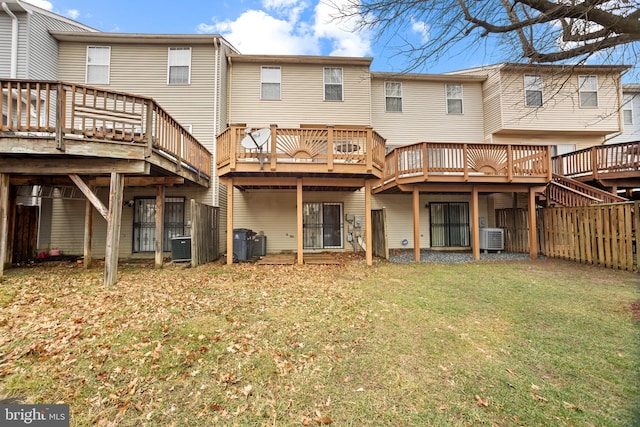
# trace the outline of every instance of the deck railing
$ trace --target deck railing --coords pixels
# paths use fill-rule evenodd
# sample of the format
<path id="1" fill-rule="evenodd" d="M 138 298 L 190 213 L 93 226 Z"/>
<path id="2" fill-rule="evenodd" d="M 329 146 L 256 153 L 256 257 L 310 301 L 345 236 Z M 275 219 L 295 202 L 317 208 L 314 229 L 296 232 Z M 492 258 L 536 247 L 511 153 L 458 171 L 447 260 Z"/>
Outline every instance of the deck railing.
<path id="1" fill-rule="evenodd" d="M 552 163 L 553 173 L 574 178 L 586 176 L 592 176 L 596 180 L 600 174 L 640 171 L 640 143 L 636 141 L 614 144 L 600 145 L 556 156 L 552 158 Z"/>
<path id="2" fill-rule="evenodd" d="M 127 93 L 62 82 L 7 79 L 0 79 L 1 96 L 0 111 L 2 115 L 0 134 L 27 137 L 47 137 L 56 139 L 58 149 L 63 153 L 66 140 L 73 139 L 143 145 L 169 159 L 179 168 L 185 167 L 208 179 L 211 175 L 212 154 L 169 114 L 151 98 Z"/>
<path id="3" fill-rule="evenodd" d="M 588 206 L 594 204 L 607 204 L 623 202 L 627 201 L 627 199 L 597 188 L 587 185 L 575 180 L 561 175 L 553 174 L 553 180 L 550 185 L 546 188 L 545 195 L 550 202 L 564 206 Z"/>
<path id="4" fill-rule="evenodd" d="M 268 140 L 261 149 L 243 146 L 242 141 L 247 135 L 245 126 L 230 126 L 217 137 L 217 168 L 229 167 L 232 172 L 243 164 L 254 165 L 258 162 L 262 162 L 264 171 L 278 171 L 278 165 L 287 164 L 295 164 L 306 165 L 310 163 L 326 165 L 327 172 L 331 172 L 339 164 L 355 166 L 364 166 L 367 171 L 377 170 L 381 172 L 384 165 L 385 140 L 370 127 L 353 128 L 341 127 L 316 127 L 282 128 L 272 125 L 269 129 L 270 134 Z"/>
<path id="5" fill-rule="evenodd" d="M 406 178 L 418 178 L 427 180 L 431 175 L 435 181 L 446 177 L 463 181 L 475 178 L 483 180 L 493 181 L 497 180 L 510 182 L 522 178 L 541 178 L 551 181 L 549 147 L 532 145 L 469 144 L 463 143 L 433 143 L 424 142 L 408 146 L 397 147 L 386 156 L 385 160 L 384 179 L 385 183 Z"/>

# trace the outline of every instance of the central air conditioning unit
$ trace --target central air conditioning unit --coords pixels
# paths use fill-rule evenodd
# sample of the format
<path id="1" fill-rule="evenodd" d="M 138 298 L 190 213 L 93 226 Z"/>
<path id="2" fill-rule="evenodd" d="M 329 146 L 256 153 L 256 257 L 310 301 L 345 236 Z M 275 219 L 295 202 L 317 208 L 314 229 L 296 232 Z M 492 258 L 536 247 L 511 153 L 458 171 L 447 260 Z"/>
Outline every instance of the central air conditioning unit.
<path id="1" fill-rule="evenodd" d="M 480 249 L 487 251 L 489 250 L 500 251 L 504 250 L 504 230 L 500 228 L 480 228 Z"/>

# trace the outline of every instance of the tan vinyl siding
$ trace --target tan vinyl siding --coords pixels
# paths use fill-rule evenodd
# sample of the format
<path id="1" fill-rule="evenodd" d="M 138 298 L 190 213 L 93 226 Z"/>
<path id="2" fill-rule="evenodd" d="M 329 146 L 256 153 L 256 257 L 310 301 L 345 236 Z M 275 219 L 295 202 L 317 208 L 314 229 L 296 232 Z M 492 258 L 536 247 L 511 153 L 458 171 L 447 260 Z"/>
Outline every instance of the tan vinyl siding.
<path id="1" fill-rule="evenodd" d="M 214 46 L 119 44 L 101 44 L 105 46 L 111 46 L 110 81 L 108 85 L 101 85 L 108 89 L 118 90 L 151 97 L 183 125 L 192 125 L 194 136 L 211 150 L 213 142 L 214 62 Z M 60 55 L 59 76 L 61 80 L 84 83 L 85 79 L 86 53 L 87 43 L 60 42 Z M 192 47 L 191 64 L 191 85 L 167 85 L 167 60 L 169 47 Z M 101 45 L 92 42 L 92 46 Z"/>
<path id="2" fill-rule="evenodd" d="M 393 195 L 377 195 L 372 198 L 372 209 L 386 208 L 387 230 L 389 249 L 408 249 L 414 247 L 413 232 L 413 210 L 411 194 L 397 194 Z M 422 193 L 419 198 L 420 232 L 420 248 L 430 248 L 430 234 L 429 209 L 426 205 L 432 202 L 471 202 L 470 194 L 461 193 L 443 194 L 428 194 Z M 489 214 L 487 196 L 479 195 L 479 216 L 486 218 Z M 402 244 L 402 240 L 408 240 L 407 246 Z"/>
<path id="3" fill-rule="evenodd" d="M 230 123 L 245 123 L 258 128 L 275 124 L 281 127 L 297 127 L 301 124 L 347 124 L 370 125 L 370 84 L 368 67 L 360 66 L 342 66 L 343 70 L 343 101 L 323 101 L 323 65 L 313 64 L 243 63 L 239 62 L 231 64 L 230 75 L 230 86 L 229 119 Z M 261 65 L 281 66 L 281 100 L 260 100 Z M 324 66 L 333 67 L 329 62 Z"/>
<path id="4" fill-rule="evenodd" d="M 373 125 L 376 131 L 386 138 L 388 146 L 406 145 L 424 141 L 435 142 L 483 142 L 483 123 L 482 86 L 480 82 L 462 82 L 463 92 L 463 114 L 447 114 L 445 90 L 445 82 L 439 81 L 410 80 L 392 79 L 387 81 L 402 82 L 402 112 L 385 112 L 384 79 L 373 78 L 372 83 L 372 107 Z"/>
<path id="5" fill-rule="evenodd" d="M 70 255 L 83 255 L 85 210 L 85 200 L 74 200 L 52 199 L 52 216 L 50 248 L 57 248 Z M 134 208 L 125 205 L 122 210 L 122 218 L 120 238 L 120 248 L 119 253 L 121 257 L 153 257 L 154 253 L 132 253 L 133 237 L 133 220 Z M 193 197 L 197 200 L 203 198 L 204 189 L 200 190 L 194 187 L 167 187 L 165 197 L 185 197 L 185 234 L 190 235 L 190 201 Z M 93 256 L 97 258 L 105 257 L 107 223 L 105 219 L 94 210 L 93 244 L 92 246 Z M 124 200 L 130 200 L 136 197 L 155 198 L 155 188 L 138 188 L 125 188 Z M 98 188 L 97 192 L 99 199 L 108 206 L 108 188 Z"/>
<path id="6" fill-rule="evenodd" d="M 582 132 L 616 132 L 619 128 L 618 96 L 619 82 L 619 74 L 583 72 L 578 69 L 567 73 L 539 72 L 543 80 L 543 106 L 539 108 L 525 106 L 523 77 L 526 72 L 506 70 L 502 70 L 503 104 L 503 130 L 528 130 L 561 132 L 565 131 Z M 581 108 L 578 96 L 578 75 L 597 75 L 598 87 L 598 108 Z M 527 72 L 527 74 L 536 74 L 536 72 Z"/>
<path id="7" fill-rule="evenodd" d="M 537 134 L 509 135 L 494 135 L 492 141 L 497 144 L 522 144 L 545 145 L 574 145 L 576 150 L 602 144 L 604 140 L 604 135 L 586 135 L 578 133 L 562 132 L 551 132 L 547 134 Z"/>
<path id="8" fill-rule="evenodd" d="M 267 238 L 267 252 L 272 253 L 278 253 L 284 251 L 297 251 L 296 190 L 242 192 L 234 190 L 234 223 L 233 228 L 246 228 L 258 232 L 262 231 Z M 364 191 L 354 192 L 303 192 L 303 202 L 314 202 L 343 203 L 344 239 L 344 248 L 335 250 L 353 251 L 353 246 L 346 241 L 346 236 L 348 224 L 344 220 L 344 216 L 348 213 L 364 217 Z M 363 221 L 361 228 L 355 230 L 364 237 L 365 229 Z"/>
<path id="9" fill-rule="evenodd" d="M 109 89 L 118 90 L 145 96 L 151 96 L 162 108 L 183 125 L 191 125 L 193 134 L 209 151 L 214 152 L 214 118 L 215 87 L 214 74 L 215 50 L 213 45 L 190 45 L 169 44 L 165 45 L 145 44 L 100 44 L 92 43 L 89 45 L 98 45 L 111 46 L 110 84 L 103 86 Z M 60 55 L 59 78 L 64 81 L 85 82 L 86 50 L 88 43 L 60 42 Z M 167 85 L 167 69 L 168 47 L 191 47 L 191 85 Z M 214 178 L 209 193 L 198 202 L 213 205 L 216 180 Z"/>
<path id="10" fill-rule="evenodd" d="M 484 124 L 485 141 L 491 141 L 491 135 L 501 129 L 503 113 L 502 108 L 502 90 L 499 72 L 495 71 L 488 75 L 489 76 L 483 87 Z"/>

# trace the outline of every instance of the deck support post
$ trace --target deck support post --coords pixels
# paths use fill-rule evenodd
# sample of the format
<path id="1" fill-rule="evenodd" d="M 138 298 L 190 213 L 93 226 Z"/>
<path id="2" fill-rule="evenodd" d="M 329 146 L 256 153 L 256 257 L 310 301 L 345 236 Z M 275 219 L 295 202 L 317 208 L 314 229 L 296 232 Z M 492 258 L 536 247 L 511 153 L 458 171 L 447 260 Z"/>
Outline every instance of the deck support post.
<path id="1" fill-rule="evenodd" d="M 372 184 L 371 180 L 365 180 L 365 242 L 366 262 L 368 266 L 372 266 L 373 262 L 373 251 L 372 242 L 373 240 L 372 235 L 373 231 L 372 226 L 371 194 L 372 188 Z"/>
<path id="2" fill-rule="evenodd" d="M 94 215 L 94 211 L 93 206 L 91 201 L 88 197 L 85 203 L 85 213 L 84 236 L 83 261 L 83 266 L 85 270 L 91 268 L 92 262 L 92 243 L 93 233 Z M 95 187 L 90 187 L 91 192 L 95 191 Z"/>
<path id="3" fill-rule="evenodd" d="M 7 260 L 6 260 L 8 252 L 9 236 L 9 209 L 10 205 L 9 201 L 10 197 L 10 177 L 8 174 L 0 173 L 0 277 L 4 276 L 4 270 Z"/>
<path id="4" fill-rule="evenodd" d="M 420 192 L 418 188 L 414 186 L 412 194 L 413 216 L 413 229 L 414 251 L 414 262 L 420 262 L 421 259 L 420 254 L 420 208 L 419 198 Z"/>
<path id="5" fill-rule="evenodd" d="M 296 202 L 297 212 L 296 216 L 297 220 L 297 264 L 304 264 L 303 253 L 303 195 L 302 178 L 298 178 L 297 181 L 297 198 L 296 196 L 297 204 Z"/>
<path id="6" fill-rule="evenodd" d="M 155 268 L 162 268 L 163 264 L 164 232 L 164 219 L 165 197 L 165 185 L 158 185 L 156 188 L 155 220 Z"/>
<path id="7" fill-rule="evenodd" d="M 530 259 L 538 259 L 538 250 L 537 227 L 537 220 L 535 200 L 535 188 L 530 186 L 528 193 L 528 211 L 529 233 Z"/>
<path id="8" fill-rule="evenodd" d="M 233 209 L 234 193 L 233 178 L 229 178 L 227 181 L 227 258 L 226 263 L 229 265 L 233 264 Z"/>
<path id="9" fill-rule="evenodd" d="M 480 251 L 479 212 L 479 202 L 478 187 L 474 185 L 472 188 L 471 199 L 471 219 L 472 231 L 471 229 L 472 246 L 473 260 L 480 260 Z"/>
<path id="10" fill-rule="evenodd" d="M 114 285 L 117 281 L 118 260 L 122 210 L 124 186 L 124 175 L 120 173 L 112 172 L 110 182 L 109 207 L 107 218 L 107 230 L 105 258 L 104 284 L 109 286 Z"/>

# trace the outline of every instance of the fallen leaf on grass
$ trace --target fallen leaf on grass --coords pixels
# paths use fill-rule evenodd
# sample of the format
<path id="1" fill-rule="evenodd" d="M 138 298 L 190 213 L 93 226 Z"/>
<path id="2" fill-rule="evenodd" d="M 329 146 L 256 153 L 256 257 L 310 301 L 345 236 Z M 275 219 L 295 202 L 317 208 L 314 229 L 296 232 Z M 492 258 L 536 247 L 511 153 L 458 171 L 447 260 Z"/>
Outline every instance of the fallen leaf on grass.
<path id="1" fill-rule="evenodd" d="M 314 420 L 315 423 L 319 425 L 327 425 L 332 423 L 332 419 L 330 417 L 324 416 L 322 417 L 316 417 Z"/>
<path id="2" fill-rule="evenodd" d="M 127 402 L 121 407 L 117 414 L 117 417 L 121 417 L 126 411 L 130 405 L 130 402 Z"/>
<path id="3" fill-rule="evenodd" d="M 534 392 L 532 392 L 531 395 L 537 400 L 543 401 L 544 402 L 548 402 L 548 399 Z"/>
<path id="4" fill-rule="evenodd" d="M 478 406 L 484 407 L 488 407 L 489 405 L 489 403 L 487 399 L 482 399 L 479 395 L 475 395 L 475 398 L 477 402 Z"/>
<path id="5" fill-rule="evenodd" d="M 569 409 L 575 411 L 580 411 L 580 408 L 577 406 L 571 403 L 564 401 L 563 402 L 563 406 L 567 409 Z"/>

